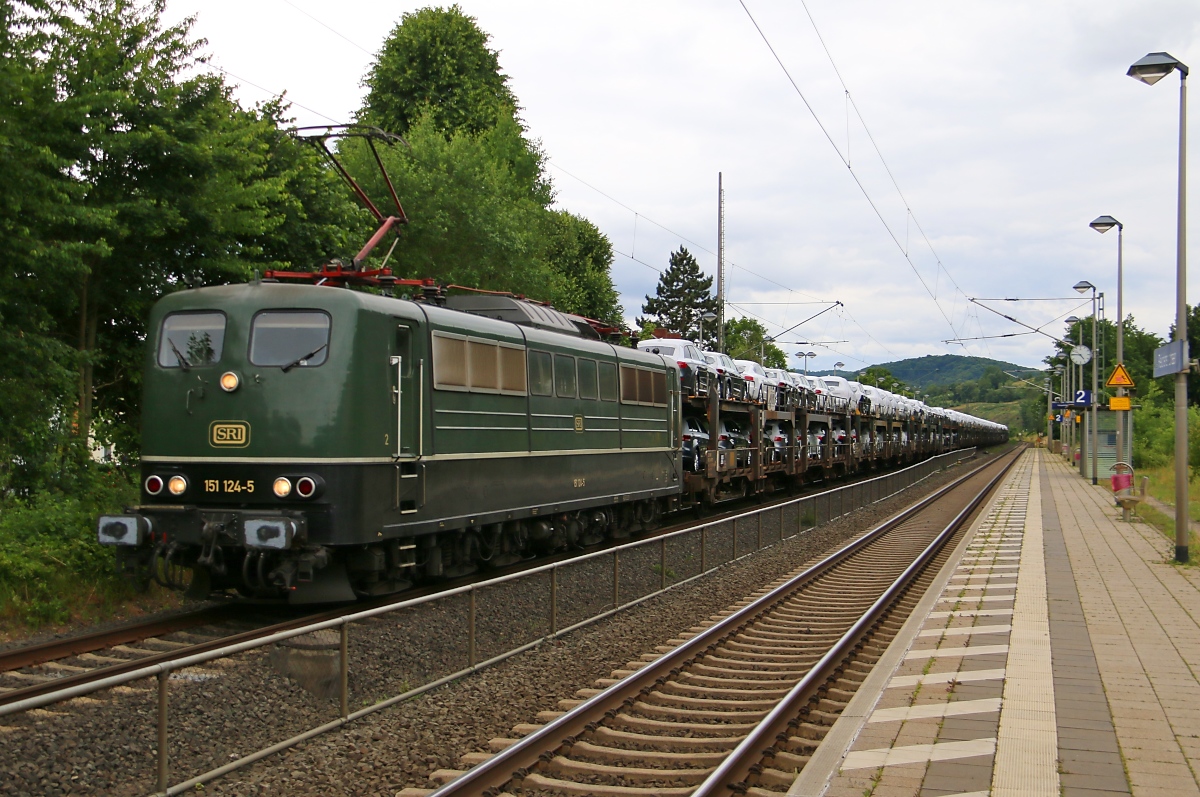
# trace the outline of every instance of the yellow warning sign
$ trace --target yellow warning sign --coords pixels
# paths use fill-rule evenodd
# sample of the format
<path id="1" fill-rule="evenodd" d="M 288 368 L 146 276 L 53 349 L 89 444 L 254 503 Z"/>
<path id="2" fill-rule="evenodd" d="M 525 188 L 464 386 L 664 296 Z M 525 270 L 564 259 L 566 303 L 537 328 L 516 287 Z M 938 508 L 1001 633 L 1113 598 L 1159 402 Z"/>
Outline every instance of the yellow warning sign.
<path id="1" fill-rule="evenodd" d="M 1113 397 L 1109 399 L 1109 411 L 1127 411 L 1131 410 L 1131 398 L 1127 396 L 1122 396 L 1120 397 Z"/>
<path id="2" fill-rule="evenodd" d="M 1133 381 L 1127 370 L 1122 363 L 1118 363 L 1105 383 L 1105 387 L 1115 387 L 1132 388 L 1135 386 Z"/>

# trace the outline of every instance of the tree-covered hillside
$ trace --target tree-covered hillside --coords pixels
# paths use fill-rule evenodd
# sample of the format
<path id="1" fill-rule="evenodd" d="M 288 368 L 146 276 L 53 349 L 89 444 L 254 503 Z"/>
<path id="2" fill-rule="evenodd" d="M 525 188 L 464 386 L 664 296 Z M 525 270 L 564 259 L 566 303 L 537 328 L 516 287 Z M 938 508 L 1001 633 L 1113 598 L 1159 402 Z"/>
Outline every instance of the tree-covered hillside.
<path id="1" fill-rule="evenodd" d="M 980 379 L 991 366 L 1024 376 L 1040 369 L 982 357 L 955 355 L 927 355 L 923 357 L 906 359 L 877 365 L 872 367 L 885 369 L 902 383 L 914 390 L 920 390 L 930 385 L 949 385 Z M 842 369 L 838 373 L 848 377 L 857 371 Z M 833 370 L 815 371 L 810 369 L 810 373 L 833 374 Z"/>

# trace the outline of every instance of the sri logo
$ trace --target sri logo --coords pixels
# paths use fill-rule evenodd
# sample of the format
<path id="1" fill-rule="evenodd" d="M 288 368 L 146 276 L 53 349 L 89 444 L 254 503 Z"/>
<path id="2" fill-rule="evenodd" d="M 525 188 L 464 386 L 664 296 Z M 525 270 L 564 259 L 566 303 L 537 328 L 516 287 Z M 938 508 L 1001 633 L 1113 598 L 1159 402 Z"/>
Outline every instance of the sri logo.
<path id="1" fill-rule="evenodd" d="M 210 424 L 209 437 L 210 445 L 214 447 L 232 447 L 243 448 L 248 446 L 250 441 L 250 425 L 243 421 L 214 421 Z"/>

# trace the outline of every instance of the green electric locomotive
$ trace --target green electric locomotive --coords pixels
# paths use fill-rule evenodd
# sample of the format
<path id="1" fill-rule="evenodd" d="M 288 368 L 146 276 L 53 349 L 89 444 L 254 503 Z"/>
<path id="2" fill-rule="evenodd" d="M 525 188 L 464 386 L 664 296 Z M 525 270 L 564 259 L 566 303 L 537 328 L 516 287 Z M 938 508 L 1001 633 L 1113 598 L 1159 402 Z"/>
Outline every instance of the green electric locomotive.
<path id="1" fill-rule="evenodd" d="M 508 297 L 451 297 L 444 303 L 410 301 L 342 288 L 259 281 L 181 291 L 161 299 L 151 314 L 144 370 L 142 503 L 99 521 L 99 541 L 116 547 L 123 567 L 199 594 L 235 588 L 243 594 L 302 602 L 335 601 L 401 590 L 417 581 L 468 573 L 483 565 L 507 565 L 538 553 L 594 543 L 650 525 L 676 504 L 681 488 L 679 376 L 673 361 L 581 335 L 581 326 L 549 307 Z"/>

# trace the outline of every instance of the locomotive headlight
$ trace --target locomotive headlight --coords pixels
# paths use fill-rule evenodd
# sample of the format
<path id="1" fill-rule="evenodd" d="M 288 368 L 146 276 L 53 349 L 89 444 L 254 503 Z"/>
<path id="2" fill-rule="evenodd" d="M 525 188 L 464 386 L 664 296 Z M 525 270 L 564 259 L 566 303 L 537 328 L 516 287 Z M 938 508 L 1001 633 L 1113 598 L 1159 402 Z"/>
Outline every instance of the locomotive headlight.
<path id="1" fill-rule="evenodd" d="M 273 484 L 273 491 L 276 496 L 280 498 L 286 498 L 292 493 L 292 484 L 290 480 L 284 477 L 278 477 Z"/>
<path id="2" fill-rule="evenodd" d="M 240 386 L 240 378 L 235 372 L 229 371 L 221 375 L 219 382 L 220 386 L 225 392 L 232 393 Z"/>
<path id="3" fill-rule="evenodd" d="M 174 475 L 169 480 L 167 486 L 170 493 L 176 496 L 182 495 L 187 490 L 188 484 L 187 479 L 181 475 Z"/>
<path id="4" fill-rule="evenodd" d="M 151 495 L 158 495 L 163 490 L 164 484 L 163 479 L 159 476 L 155 475 L 151 475 L 144 481 L 144 487 L 147 493 Z"/>

